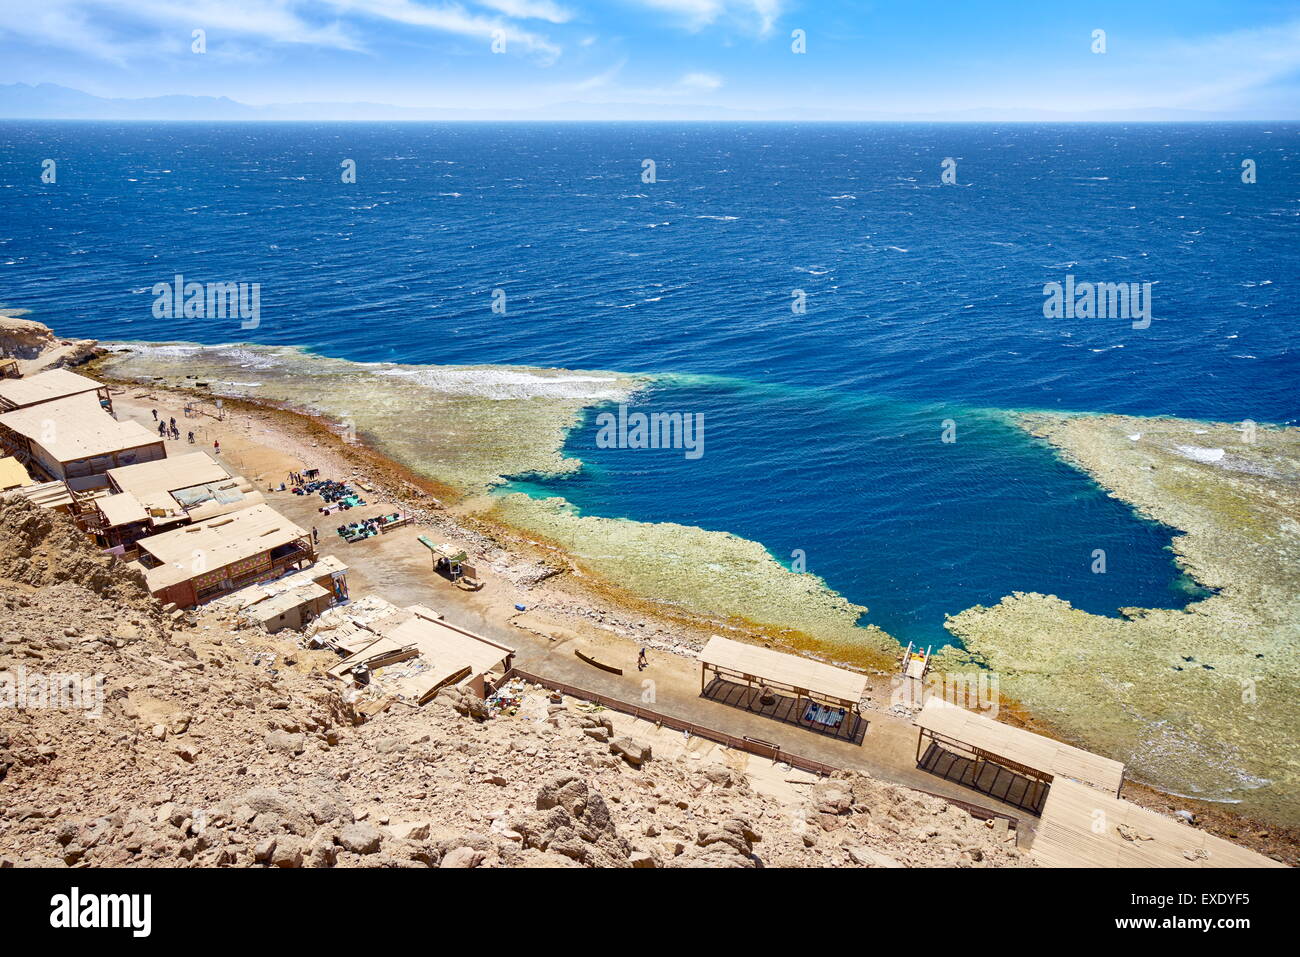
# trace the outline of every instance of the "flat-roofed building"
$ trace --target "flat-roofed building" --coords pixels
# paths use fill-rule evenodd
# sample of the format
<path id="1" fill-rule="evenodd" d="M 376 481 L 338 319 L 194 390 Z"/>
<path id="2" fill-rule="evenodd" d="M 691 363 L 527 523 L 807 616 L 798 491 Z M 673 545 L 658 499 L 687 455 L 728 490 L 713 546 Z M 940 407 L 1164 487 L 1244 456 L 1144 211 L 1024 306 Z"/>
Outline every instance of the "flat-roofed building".
<path id="1" fill-rule="evenodd" d="M 110 495 L 97 501 L 99 515 L 91 530 L 104 547 L 131 546 L 141 537 L 160 533 L 174 527 L 219 516 L 264 503 L 265 499 L 249 482 L 203 452 L 194 453 L 111 469 L 106 474 Z"/>
<path id="2" fill-rule="evenodd" d="M 1056 782 L 1069 779 L 1118 797 L 1124 782 L 1124 765 L 1120 762 L 993 719 L 946 702 L 933 694 L 913 721 L 918 728 L 917 765 L 937 775 L 995 796 L 1002 801 L 1039 814 Z"/>
<path id="3" fill-rule="evenodd" d="M 112 412 L 111 397 L 107 386 L 97 381 L 65 369 L 54 369 L 25 378 L 0 379 L 0 413 L 7 412 L 77 395 L 93 395 L 105 410 Z"/>
<path id="4" fill-rule="evenodd" d="M 342 681 L 368 685 L 373 683 L 382 693 L 419 705 L 429 702 L 442 688 L 457 686 L 484 698 L 513 667 L 514 647 L 447 622 L 442 615 L 421 604 L 399 609 L 379 596 L 364 596 L 348 607 L 333 608 L 320 617 L 307 633 L 313 642 L 334 649 L 344 656 L 328 673 Z"/>
<path id="5" fill-rule="evenodd" d="M 4 493 L 5 497 L 22 497 L 42 508 L 72 514 L 76 497 L 64 481 L 36 483 L 16 488 Z"/>
<path id="6" fill-rule="evenodd" d="M 104 409 L 95 395 L 87 393 L 59 398 L 0 414 L 0 448 L 21 461 L 33 477 L 46 481 L 67 481 L 72 488 L 85 488 L 105 485 L 104 473 L 113 468 L 167 457 L 162 438 L 134 421 L 120 422 Z"/>
<path id="7" fill-rule="evenodd" d="M 818 661 L 714 635 L 697 655 L 701 665 L 701 694 L 714 700 L 859 744 L 866 730 L 858 708 L 867 684 L 865 675 Z"/>
<path id="8" fill-rule="evenodd" d="M 346 576 L 347 566 L 333 555 L 327 555 L 302 570 L 244 587 L 215 599 L 214 604 L 232 610 L 244 621 L 261 625 L 270 633 L 286 628 L 300 629 L 329 608 L 348 599 Z"/>
<path id="9" fill-rule="evenodd" d="M 263 503 L 248 508 L 138 540 L 140 559 L 135 564 L 143 570 L 150 592 L 161 600 L 185 609 L 245 586 L 303 568 L 316 560 L 310 533 Z"/>
<path id="10" fill-rule="evenodd" d="M 1041 865 L 1053 867 L 1142 868 L 1278 868 L 1286 865 L 1186 823 L 1134 804 L 1091 786 L 1060 777 L 1052 784 L 1031 849 L 1032 856 Z"/>

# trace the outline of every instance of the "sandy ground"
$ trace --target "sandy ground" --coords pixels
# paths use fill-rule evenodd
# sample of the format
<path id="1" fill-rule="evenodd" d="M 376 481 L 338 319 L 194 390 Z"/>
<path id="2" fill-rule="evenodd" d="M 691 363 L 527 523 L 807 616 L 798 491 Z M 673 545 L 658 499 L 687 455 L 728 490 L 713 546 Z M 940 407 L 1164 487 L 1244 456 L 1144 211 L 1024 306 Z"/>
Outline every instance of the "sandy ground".
<path id="1" fill-rule="evenodd" d="M 915 768 L 916 730 L 908 717 L 889 711 L 893 675 L 883 671 L 870 674 L 864 710 L 869 725 L 859 746 L 700 698 L 699 667 L 690 650 L 708 637 L 679 620 L 654 616 L 644 604 L 568 574 L 535 581 L 540 562 L 563 563 L 544 543 L 505 539 L 501 529 L 484 529 L 430 495 L 428 484 L 371 454 L 362 454 L 304 416 L 232 402 L 219 412 L 209 400 L 195 416 L 185 418 L 186 395 L 153 388 L 127 388 L 113 396 L 119 418 L 133 418 L 154 429 L 153 409 L 164 419 L 175 415 L 182 439 L 168 442 L 169 456 L 220 445 L 220 458 L 259 487 L 272 505 L 306 529 L 318 528 L 320 554 L 333 554 L 349 566 L 349 590 L 354 598 L 373 592 L 400 606 L 418 603 L 432 607 L 452 621 L 503 640 L 518 649 L 517 668 L 737 735 L 773 740 L 788 751 L 837 766 L 862 770 L 891 782 L 1004 811 L 1022 818 L 1022 841 L 1031 834 L 1036 821 L 1026 813 Z M 1168 813 L 1178 808 L 1191 808 L 1207 829 L 1276 857 L 1295 858 L 1296 836 L 1282 829 L 1265 830 L 1221 809 L 1129 784 L 1124 797 Z M 278 490 L 290 471 L 319 468 L 323 477 L 364 483 L 376 490 L 364 508 L 326 517 L 317 513 L 321 499 Z M 465 592 L 433 573 L 430 552 L 415 540 L 421 535 L 468 550 L 485 584 L 480 592 Z M 418 521 L 397 531 L 351 544 L 343 542 L 333 531 L 340 522 L 398 510 L 412 511 Z M 801 786 L 776 764 L 764 774 L 757 766 L 747 769 L 784 798 Z M 617 676 L 585 664 L 573 653 L 577 649 L 625 672 Z M 643 673 L 637 670 L 637 651 L 646 646 L 651 664 Z M 658 731 L 666 748 L 681 738 L 676 732 Z M 185 439 L 189 430 L 196 432 L 194 446 Z M 714 747 L 697 739 L 691 747 Z"/>

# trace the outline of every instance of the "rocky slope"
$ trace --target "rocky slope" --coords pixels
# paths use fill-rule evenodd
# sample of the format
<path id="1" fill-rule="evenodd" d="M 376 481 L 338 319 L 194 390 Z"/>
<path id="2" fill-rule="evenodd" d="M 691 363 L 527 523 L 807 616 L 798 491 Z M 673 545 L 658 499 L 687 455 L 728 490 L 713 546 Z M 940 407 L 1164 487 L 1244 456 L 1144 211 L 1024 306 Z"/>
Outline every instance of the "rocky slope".
<path id="1" fill-rule="evenodd" d="M 74 366 L 85 362 L 95 354 L 97 346 L 94 340 L 74 340 L 58 338 L 46 325 L 11 314 L 0 314 L 0 359 L 17 359 L 24 376 L 55 367 Z"/>
<path id="2" fill-rule="evenodd" d="M 0 864 L 13 866 L 658 866 L 1012 866 L 1028 863 L 1007 835 L 941 800 L 854 774 L 809 784 L 788 800 L 755 790 L 744 770 L 694 755 L 658 759 L 618 732 L 611 714 L 532 691 L 516 715 L 485 716 L 481 702 L 446 693 L 422 710 L 393 708 L 362 724 L 338 684 L 322 673 L 333 657 L 208 615 L 177 626 L 164 614 L 136 576 L 94 550 L 66 519 L 17 500 L 0 503 L 0 817 Z M 103 676 L 102 714 L 92 693 L 79 702 L 85 708 L 30 707 L 40 676 Z M 21 679 L 29 706 L 15 700 Z"/>

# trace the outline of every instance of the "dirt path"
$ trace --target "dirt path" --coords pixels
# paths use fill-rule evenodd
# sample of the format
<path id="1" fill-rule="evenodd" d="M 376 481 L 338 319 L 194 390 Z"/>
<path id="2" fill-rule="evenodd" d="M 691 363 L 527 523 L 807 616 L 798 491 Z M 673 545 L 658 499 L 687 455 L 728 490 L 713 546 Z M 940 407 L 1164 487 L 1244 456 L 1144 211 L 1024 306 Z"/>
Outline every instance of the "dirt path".
<path id="1" fill-rule="evenodd" d="M 909 720 L 883 710 L 866 712 L 867 729 L 861 745 L 850 743 L 701 697 L 698 662 L 692 657 L 657 648 L 648 649 L 649 668 L 637 671 L 638 634 L 618 634 L 612 627 L 568 619 L 547 609 L 551 598 L 545 586 L 520 587 L 500 566 L 478 565 L 485 586 L 480 592 L 463 592 L 433 572 L 430 552 L 416 540 L 422 534 L 472 550 L 474 545 L 415 524 L 375 538 L 347 544 L 335 532 L 340 523 L 404 508 L 401 503 L 367 493 L 367 507 L 327 516 L 319 514 L 320 497 L 279 490 L 291 470 L 319 468 L 324 478 L 357 479 L 355 469 L 323 444 L 291 436 L 245 411 L 206 408 L 204 413 L 185 417 L 186 397 L 158 390 L 132 389 L 114 397 L 116 413 L 155 430 L 154 410 L 163 421 L 175 417 L 182 438 L 167 442 L 171 457 L 199 450 L 215 455 L 266 494 L 269 504 L 307 530 L 317 529 L 320 555 L 333 554 L 349 566 L 349 593 L 355 598 L 372 592 L 400 606 L 420 603 L 438 611 L 454 623 L 502 639 L 517 649 L 516 665 L 525 671 L 740 737 L 754 737 L 780 745 L 783 750 L 830 765 L 865 771 L 884 780 L 983 805 L 1026 819 L 1025 813 L 915 768 L 916 729 Z M 581 661 L 574 652 L 578 648 L 625 672 L 619 677 Z M 195 444 L 187 442 L 190 430 L 195 431 Z"/>

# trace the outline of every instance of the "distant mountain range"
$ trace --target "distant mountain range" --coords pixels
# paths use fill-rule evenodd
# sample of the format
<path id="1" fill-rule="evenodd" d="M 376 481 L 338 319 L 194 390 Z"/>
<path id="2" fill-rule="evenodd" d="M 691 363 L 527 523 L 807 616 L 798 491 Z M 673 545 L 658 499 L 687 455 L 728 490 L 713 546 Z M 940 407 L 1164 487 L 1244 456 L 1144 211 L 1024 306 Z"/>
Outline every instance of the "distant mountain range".
<path id="1" fill-rule="evenodd" d="M 306 102 L 254 106 L 224 97 L 173 95 L 143 98 L 104 98 L 57 84 L 0 84 L 0 119 L 172 120 L 206 121 L 347 120 L 370 121 L 493 120 L 680 121 L 897 121 L 932 122 L 991 121 L 1006 122 L 1151 121 L 1180 121 L 1283 120 L 1281 116 L 1154 108 L 1110 111 L 1076 112 L 992 108 L 988 109 L 906 114 L 877 111 L 852 111 L 811 108 L 804 110 L 745 110 L 694 104 L 563 102 L 536 110 L 483 110 L 431 107 L 405 107 L 369 102 Z"/>

